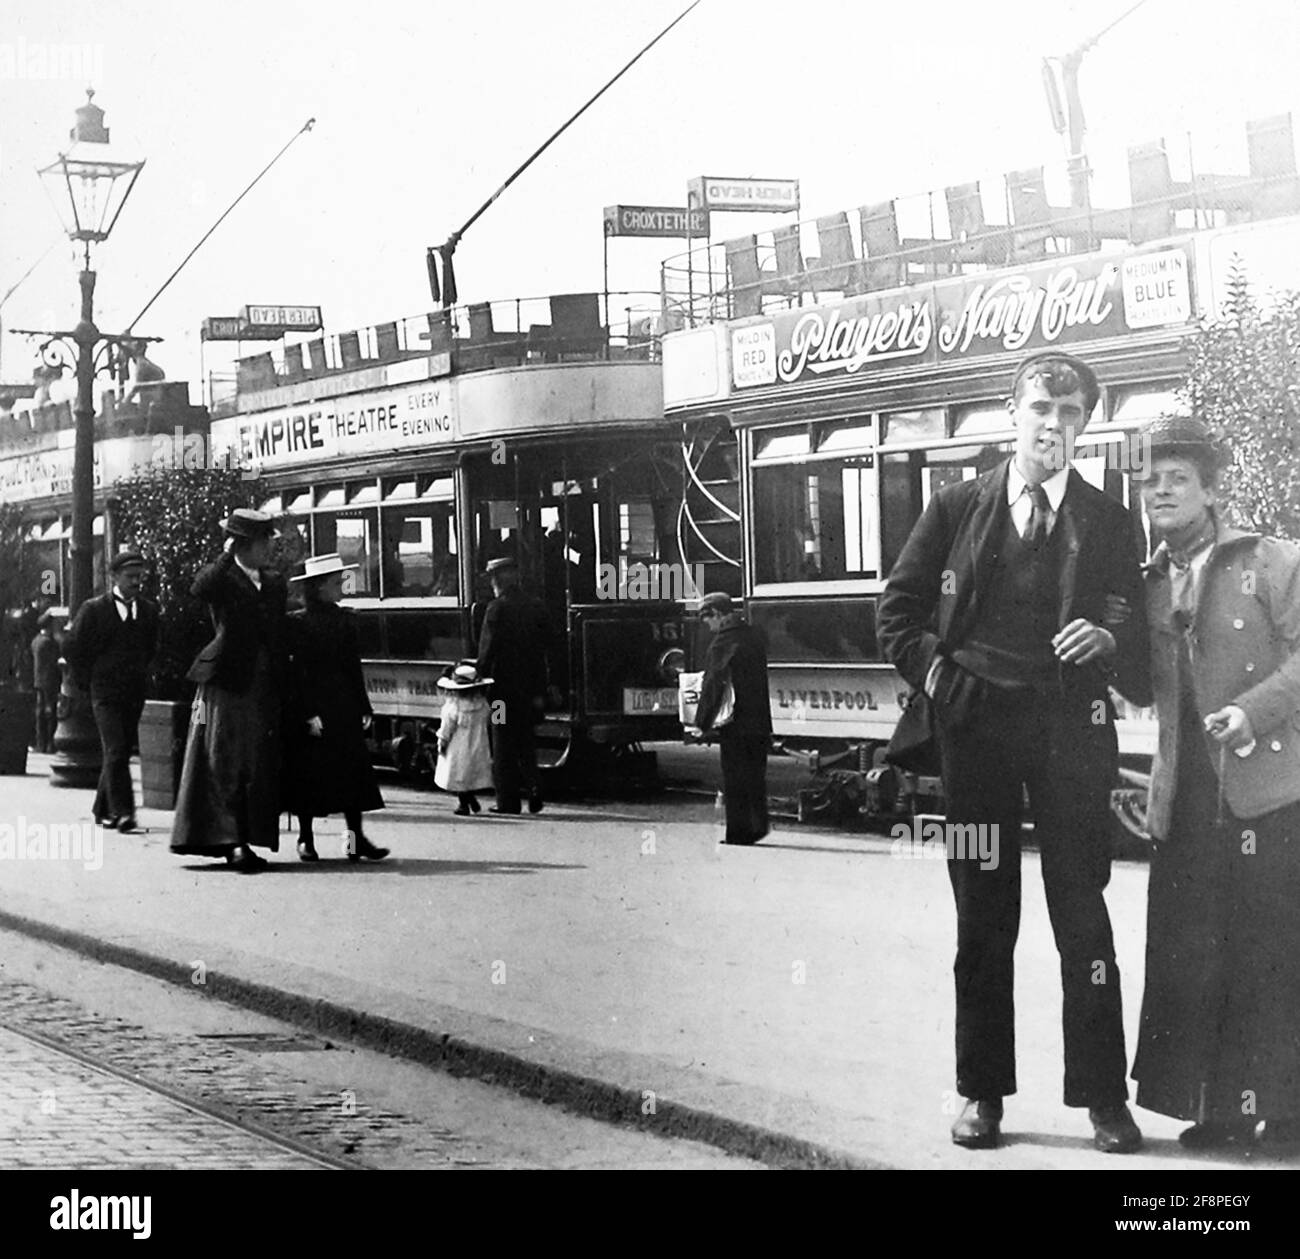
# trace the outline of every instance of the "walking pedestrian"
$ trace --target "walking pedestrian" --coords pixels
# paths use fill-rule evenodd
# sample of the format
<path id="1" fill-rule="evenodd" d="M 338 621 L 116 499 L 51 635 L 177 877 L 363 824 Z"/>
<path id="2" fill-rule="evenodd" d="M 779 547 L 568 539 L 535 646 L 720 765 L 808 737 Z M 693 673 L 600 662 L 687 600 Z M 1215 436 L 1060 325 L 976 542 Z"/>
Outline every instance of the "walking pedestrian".
<path id="1" fill-rule="evenodd" d="M 158 607 L 139 594 L 146 564 L 138 551 L 123 551 L 110 562 L 111 589 L 83 603 L 67 635 L 64 652 L 83 686 L 88 687 L 102 750 L 102 766 L 92 812 L 96 823 L 128 833 L 138 830 L 129 761 L 138 739 L 138 726 L 145 698 L 148 665 L 156 652 L 158 636 Z"/>
<path id="2" fill-rule="evenodd" d="M 191 592 L 208 604 L 217 633 L 198 654 L 187 676 L 197 685 L 177 799 L 171 851 L 223 858 L 241 873 L 256 873 L 268 864 L 253 849 L 279 850 L 281 715 L 287 660 L 285 645 L 286 582 L 269 567 L 276 528 L 267 513 L 243 508 L 234 510 L 222 525 L 226 536 L 221 557 L 198 572 Z"/>
<path id="3" fill-rule="evenodd" d="M 1179 1138 L 1189 1148 L 1209 1148 L 1250 1142 L 1261 1119 L 1265 1140 L 1300 1138 L 1300 717 L 1300 548 L 1295 543 L 1229 528 L 1218 516 L 1215 499 L 1221 456 L 1203 422 L 1187 417 L 1156 420 L 1145 430 L 1151 464 L 1139 488 L 1157 546 L 1145 574 L 1159 733 L 1146 818 L 1154 843 L 1149 880 L 1146 982 L 1134 1075 L 1139 1106 L 1193 1123 Z"/>
<path id="4" fill-rule="evenodd" d="M 435 770 L 435 784 L 444 790 L 458 794 L 458 805 L 453 813 L 463 816 L 481 812 L 476 793 L 492 787 L 492 769 L 488 728 L 490 715 L 486 689 L 492 686 L 494 679 L 481 677 L 472 661 L 463 661 L 437 682 L 438 687 L 445 692 L 438 732 L 438 758 Z"/>
<path id="5" fill-rule="evenodd" d="M 307 558 L 304 573 L 290 580 L 302 584 L 304 608 L 289 615 L 289 645 L 292 685 L 287 787 L 291 807 L 299 821 L 298 856 L 306 863 L 320 859 L 314 844 L 313 818 L 342 813 L 348 832 L 347 855 L 350 860 L 381 860 L 390 850 L 375 845 L 364 835 L 361 814 L 385 807 L 364 736 L 372 721 L 372 709 L 365 686 L 355 614 L 340 607 L 345 572 L 358 566 L 344 564 L 338 552 Z"/>
<path id="6" fill-rule="evenodd" d="M 63 645 L 55 629 L 57 617 L 52 609 L 46 609 L 39 618 L 38 631 L 31 644 L 35 698 L 35 750 L 45 753 L 52 752 L 57 719 L 57 705 L 61 682 L 59 663 Z"/>
<path id="7" fill-rule="evenodd" d="M 767 835 L 769 828 L 766 787 L 766 764 L 772 728 L 765 647 L 759 633 L 747 623 L 726 593 L 709 593 L 702 598 L 699 617 L 713 636 L 706 653 L 696 724 L 701 735 L 715 729 L 719 741 L 726 827 L 724 843 L 751 846 Z M 733 716 L 719 727 L 718 720 L 729 686 L 732 698 Z"/>
<path id="8" fill-rule="evenodd" d="M 486 568 L 495 596 L 486 611 L 475 665 L 480 676 L 491 676 L 494 680 L 489 695 L 494 706 L 501 705 L 492 722 L 492 762 L 496 804 L 490 811 L 503 814 L 520 814 L 522 799 L 526 796 L 530 813 L 539 813 L 543 808 L 536 754 L 535 726 L 541 719 L 545 706 L 549 631 L 544 606 L 521 589 L 517 562 L 508 556 L 491 560 Z"/>
<path id="9" fill-rule="evenodd" d="M 1015 372 L 1007 408 L 1015 431 L 1015 454 L 997 469 L 935 492 L 896 562 L 878 606 L 877 629 L 883 650 L 915 692 L 893 746 L 922 743 L 911 723 L 932 706 L 949 824 L 988 841 L 949 847 L 948 869 L 957 911 L 956 1002 L 957 1089 L 967 1102 L 951 1131 L 954 1144 L 988 1149 L 1000 1144 L 1003 1098 L 1016 1091 L 1013 983 L 1021 904 L 1020 828 L 1026 790 L 1034 821 L 1051 924 L 1062 966 L 1065 1106 L 1087 1108 L 1099 1151 L 1124 1154 L 1140 1147 L 1142 1137 L 1128 1110 L 1120 983 L 1104 892 L 1110 874 L 1109 793 L 1119 768 L 1113 709 L 1107 688 L 1112 679 L 1136 703 L 1150 702 L 1146 619 L 1136 616 L 1112 632 L 1102 625 L 1110 594 L 1140 605 L 1141 583 L 1136 532 L 1124 505 L 1091 486 L 1071 466 L 1071 453 L 1100 396 L 1096 375 L 1084 361 L 1054 350 L 1028 356 Z"/>

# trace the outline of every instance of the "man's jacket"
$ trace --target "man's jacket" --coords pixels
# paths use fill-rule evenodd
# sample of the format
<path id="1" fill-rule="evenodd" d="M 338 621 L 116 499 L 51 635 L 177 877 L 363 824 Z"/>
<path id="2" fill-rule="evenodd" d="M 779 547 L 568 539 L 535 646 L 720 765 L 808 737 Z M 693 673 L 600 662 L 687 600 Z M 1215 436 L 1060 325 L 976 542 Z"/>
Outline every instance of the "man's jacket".
<path id="1" fill-rule="evenodd" d="M 84 602 L 66 636 L 63 652 L 80 684 L 89 688 L 93 700 L 122 700 L 137 702 L 143 699 L 148 666 L 156 650 L 158 635 L 158 610 L 155 604 L 140 597 L 135 600 L 139 641 L 138 649 L 127 658 L 115 649 L 119 634 L 126 624 L 118 613 L 111 590 Z"/>
<path id="2" fill-rule="evenodd" d="M 921 691 L 936 652 L 950 654 L 964 643 L 976 621 L 982 597 L 989 590 L 1011 510 L 1006 498 L 1009 461 L 975 479 L 947 486 L 936 492 L 905 544 L 878 605 L 877 632 L 884 653 L 914 690 Z M 1143 605 L 1137 530 L 1124 505 L 1089 484 L 1072 468 L 1053 530 L 1061 532 L 1058 629 L 1080 617 L 1103 626 L 1108 594 L 1120 595 L 1135 609 Z M 1145 617 L 1134 615 L 1122 625 L 1110 627 L 1118 648 L 1111 657 L 1084 665 L 1062 664 L 1059 671 L 1065 693 L 1074 697 L 1101 698 L 1111 684 L 1140 707 L 1151 703 L 1148 633 Z"/>
<path id="3" fill-rule="evenodd" d="M 1256 745 L 1246 757 L 1239 757 L 1205 733 L 1207 752 L 1219 775 L 1224 800 L 1236 818 L 1254 818 L 1300 800 L 1300 548 L 1295 543 L 1242 532 L 1220 525 L 1212 551 L 1200 576 L 1199 595 L 1188 641 L 1197 711 L 1202 718 L 1230 704 L 1240 707 L 1249 718 Z M 1153 768 L 1147 815 L 1148 829 L 1157 838 L 1168 837 L 1180 754 L 1178 645 L 1166 556 L 1159 551 L 1146 572 L 1147 613 L 1152 639 L 1154 693 L 1159 722 L 1158 748 Z"/>

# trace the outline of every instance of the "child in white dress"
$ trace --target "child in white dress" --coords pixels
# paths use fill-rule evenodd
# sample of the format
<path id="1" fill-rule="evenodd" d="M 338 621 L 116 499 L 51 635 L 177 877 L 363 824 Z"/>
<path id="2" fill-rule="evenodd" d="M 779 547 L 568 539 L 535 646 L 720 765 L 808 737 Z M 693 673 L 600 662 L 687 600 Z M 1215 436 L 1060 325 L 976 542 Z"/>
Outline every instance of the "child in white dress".
<path id="1" fill-rule="evenodd" d="M 453 813 L 463 816 L 481 811 L 475 792 L 492 788 L 491 760 L 488 729 L 490 710 L 486 689 L 492 684 L 492 678 L 479 678 L 474 662 L 462 662 L 436 683 L 445 694 L 438 733 L 438 758 L 434 776 L 436 785 L 446 791 L 457 793 L 459 802 Z"/>

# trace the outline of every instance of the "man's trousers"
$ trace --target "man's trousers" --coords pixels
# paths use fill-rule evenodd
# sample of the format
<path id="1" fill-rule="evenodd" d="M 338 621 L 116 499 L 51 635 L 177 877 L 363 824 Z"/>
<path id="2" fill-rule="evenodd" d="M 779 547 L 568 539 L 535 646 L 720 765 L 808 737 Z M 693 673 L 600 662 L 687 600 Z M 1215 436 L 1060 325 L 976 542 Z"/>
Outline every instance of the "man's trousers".
<path id="1" fill-rule="evenodd" d="M 96 819 L 134 817 L 135 806 L 130 769 L 130 757 L 137 740 L 139 722 L 143 707 L 143 699 L 95 699 L 93 703 L 93 711 L 102 746 L 102 767 L 92 813 Z"/>
<path id="2" fill-rule="evenodd" d="M 949 872 L 957 909 L 958 939 L 955 967 L 957 1088 L 964 1098 L 993 1099 L 1016 1092 L 1013 981 L 1021 895 L 1021 823 L 1026 790 L 1039 849 L 1048 909 L 1059 957 L 1063 993 L 1064 1099 L 1066 1106 L 1103 1107 L 1124 1103 L 1127 1093 L 1119 975 L 1103 891 L 1109 879 L 1109 796 L 1117 764 L 1116 739 L 1109 705 L 1103 700 L 1066 699 L 1062 694 L 986 687 L 980 703 L 970 706 L 968 720 L 956 729 L 940 709 L 939 740 L 948 824 L 982 826 L 984 851 L 991 845 L 996 861 L 979 859 L 979 843 L 949 844 Z"/>

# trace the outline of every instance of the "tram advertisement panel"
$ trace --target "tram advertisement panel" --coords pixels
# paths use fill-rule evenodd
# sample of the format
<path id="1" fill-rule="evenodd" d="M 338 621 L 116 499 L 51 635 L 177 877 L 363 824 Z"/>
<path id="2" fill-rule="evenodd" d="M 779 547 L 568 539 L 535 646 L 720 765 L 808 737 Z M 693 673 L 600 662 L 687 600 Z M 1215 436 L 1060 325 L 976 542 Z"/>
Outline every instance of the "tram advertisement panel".
<path id="1" fill-rule="evenodd" d="M 240 467 L 272 468 L 358 454 L 373 454 L 447 445 L 456 438 L 456 424 L 452 385 L 447 381 L 425 381 L 399 388 L 316 400 L 217 421 L 211 425 L 214 449 L 234 448 Z"/>
<path id="2" fill-rule="evenodd" d="M 885 365 L 935 365 L 981 354 L 1024 353 L 1145 329 L 1185 324 L 1193 318 L 1190 250 L 1185 244 L 1108 256 L 1073 256 L 1008 271 L 989 272 L 777 314 L 767 323 L 752 321 L 731 330 L 733 385 L 739 389 L 851 376 Z"/>
<path id="3" fill-rule="evenodd" d="M 775 733 L 785 736 L 877 738 L 888 739 L 900 718 L 907 688 L 895 670 L 887 665 L 859 667 L 823 667 L 769 665 L 769 691 L 770 707 Z"/>

